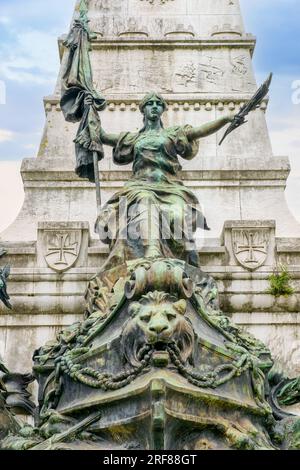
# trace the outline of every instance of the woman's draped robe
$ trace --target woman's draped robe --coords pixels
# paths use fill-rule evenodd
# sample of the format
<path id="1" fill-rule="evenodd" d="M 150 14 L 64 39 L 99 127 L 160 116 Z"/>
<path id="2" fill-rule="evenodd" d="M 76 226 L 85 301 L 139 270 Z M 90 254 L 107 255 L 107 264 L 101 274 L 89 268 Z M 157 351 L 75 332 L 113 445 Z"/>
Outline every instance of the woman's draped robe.
<path id="1" fill-rule="evenodd" d="M 150 246 L 158 256 L 185 260 L 191 264 L 198 265 L 198 261 L 193 234 L 199 228 L 209 230 L 196 197 L 178 178 L 178 172 L 182 169 L 178 159 L 178 155 L 185 159 L 191 159 L 197 155 L 199 147 L 198 140 L 189 141 L 187 133 L 191 126 L 179 126 L 156 131 L 141 131 L 137 133 L 122 133 L 113 152 L 113 159 L 116 164 L 123 165 L 133 162 L 133 178 L 125 184 L 124 188 L 113 196 L 104 206 L 96 224 L 96 228 L 102 241 L 110 245 L 110 255 L 105 265 L 105 269 L 109 269 L 126 261 L 145 257 L 147 250 Z"/>

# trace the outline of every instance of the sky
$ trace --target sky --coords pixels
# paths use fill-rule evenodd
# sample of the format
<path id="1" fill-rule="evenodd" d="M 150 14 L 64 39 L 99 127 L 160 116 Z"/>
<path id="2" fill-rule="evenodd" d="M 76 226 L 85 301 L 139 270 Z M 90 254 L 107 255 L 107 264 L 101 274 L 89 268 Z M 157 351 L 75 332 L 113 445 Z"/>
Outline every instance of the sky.
<path id="1" fill-rule="evenodd" d="M 22 203 L 23 192 L 19 171 L 21 159 L 36 156 L 45 120 L 43 104 L 43 97 L 53 92 L 59 68 L 57 37 L 68 31 L 74 7 L 75 0 L 0 0 L 0 232 L 13 221 Z M 271 70 L 274 74 L 270 102 L 267 114 L 268 125 L 275 155 L 289 155 L 292 168 L 286 193 L 289 205 L 296 217 L 300 220 L 300 51 L 300 0 L 240 0 L 245 24 L 247 31 L 258 37 L 254 60 L 254 67 L 258 83 L 262 82 Z"/>

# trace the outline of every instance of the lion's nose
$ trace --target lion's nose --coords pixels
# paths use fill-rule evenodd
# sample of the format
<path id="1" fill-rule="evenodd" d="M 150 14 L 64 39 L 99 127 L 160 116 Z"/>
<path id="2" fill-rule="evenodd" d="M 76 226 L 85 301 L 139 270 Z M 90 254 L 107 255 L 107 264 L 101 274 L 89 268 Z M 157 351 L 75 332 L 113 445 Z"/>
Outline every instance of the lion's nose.
<path id="1" fill-rule="evenodd" d="M 168 325 L 163 323 L 157 323 L 149 326 L 149 330 L 154 333 L 159 334 L 168 329 Z"/>

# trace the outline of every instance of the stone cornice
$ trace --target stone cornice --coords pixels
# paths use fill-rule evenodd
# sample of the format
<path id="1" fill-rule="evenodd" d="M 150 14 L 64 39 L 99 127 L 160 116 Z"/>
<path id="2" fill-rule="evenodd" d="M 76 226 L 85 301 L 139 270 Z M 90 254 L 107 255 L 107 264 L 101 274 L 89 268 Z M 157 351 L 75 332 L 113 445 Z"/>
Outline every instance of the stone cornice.
<path id="1" fill-rule="evenodd" d="M 179 39 L 174 37 L 172 38 L 152 38 L 140 36 L 129 38 L 131 37 L 102 37 L 98 35 L 98 38 L 92 42 L 92 49 L 97 50 L 107 48 L 118 48 L 122 47 L 131 48 L 152 48 L 153 46 L 163 48 L 172 48 L 176 47 L 187 48 L 208 48 L 206 49 L 228 46 L 234 48 L 240 48 L 249 49 L 252 57 L 256 46 L 256 37 L 249 34 L 240 37 L 228 38 L 227 39 L 218 37 L 218 36 L 199 39 L 200 38 L 191 38 Z M 63 35 L 58 40 L 59 56 L 61 61 L 65 50 L 63 43 L 67 35 Z"/>
<path id="2" fill-rule="evenodd" d="M 285 186 L 290 170 L 289 159 L 286 157 L 277 157 L 265 161 L 263 165 L 258 169 L 251 168 L 250 163 L 248 168 L 233 169 L 229 167 L 216 168 L 208 167 L 197 170 L 181 171 L 181 179 L 189 186 L 193 187 L 222 186 L 231 186 L 235 187 L 246 186 L 260 186 L 264 187 L 269 186 Z M 38 159 L 25 159 L 22 165 L 21 172 L 25 187 L 44 187 L 47 181 L 47 187 L 60 187 L 93 188 L 93 184 L 76 176 L 71 162 L 62 158 L 54 159 L 36 158 Z M 132 175 L 132 171 L 116 169 L 112 170 L 101 170 L 100 166 L 100 177 L 103 188 L 113 189 L 120 188 Z"/>
<path id="3" fill-rule="evenodd" d="M 127 38 L 121 37 L 104 38 L 100 37 L 96 40 L 92 42 L 92 48 L 95 49 L 111 47 L 136 47 L 140 48 L 147 47 L 168 47 L 174 48 L 175 47 L 187 47 L 212 48 L 228 46 L 233 47 L 239 47 L 254 50 L 256 43 L 256 38 L 252 36 L 250 37 L 245 36 L 243 37 L 227 38 L 212 37 L 200 39 L 201 38 L 187 38 L 181 39 L 175 38 L 148 38 L 138 37 L 134 38 L 126 37 Z"/>
<path id="4" fill-rule="evenodd" d="M 237 171 L 242 172 L 247 171 L 260 173 L 267 172 L 281 171 L 285 172 L 290 170 L 289 158 L 286 156 L 277 156 L 271 157 L 263 154 L 258 165 L 258 156 L 253 156 L 253 159 L 245 158 L 242 163 L 242 167 L 233 169 L 228 163 L 230 160 L 230 155 L 228 162 L 226 156 L 222 156 L 222 168 L 219 166 L 214 168 L 212 162 L 202 161 L 202 167 L 197 170 L 182 171 L 181 173 L 191 179 L 198 180 L 203 171 Z M 25 158 L 22 163 L 21 173 L 40 173 L 73 172 L 74 176 L 71 180 L 83 181 L 74 174 L 74 163 L 71 159 L 67 159 L 64 155 L 60 158 L 58 155 L 53 158 L 37 157 L 39 158 Z M 126 179 L 131 173 L 127 167 L 117 166 L 113 169 L 101 169 L 101 162 L 100 165 L 100 172 L 105 175 L 104 180 L 111 181 L 122 179 L 123 181 L 124 177 L 118 175 L 126 175 Z"/>
<path id="5" fill-rule="evenodd" d="M 208 94 L 202 93 L 191 92 L 183 94 L 179 93 L 167 94 L 163 94 L 168 106 L 172 107 L 174 111 L 178 111 L 182 108 L 187 111 L 189 110 L 200 111 L 202 108 L 211 112 L 212 106 L 216 106 L 219 111 L 222 111 L 226 106 L 230 110 L 234 110 L 236 106 L 241 106 L 252 97 L 253 93 L 235 93 L 237 94 L 212 93 Z M 132 112 L 139 111 L 139 103 L 145 93 L 135 94 L 123 94 L 119 98 L 117 93 L 113 94 L 106 94 L 105 96 L 108 104 L 107 109 L 110 111 L 125 111 L 129 107 Z M 60 96 L 56 95 L 50 95 L 44 98 L 44 107 L 46 113 L 55 110 L 60 112 Z M 260 107 L 264 112 L 267 108 L 269 99 L 267 97 L 262 103 Z"/>

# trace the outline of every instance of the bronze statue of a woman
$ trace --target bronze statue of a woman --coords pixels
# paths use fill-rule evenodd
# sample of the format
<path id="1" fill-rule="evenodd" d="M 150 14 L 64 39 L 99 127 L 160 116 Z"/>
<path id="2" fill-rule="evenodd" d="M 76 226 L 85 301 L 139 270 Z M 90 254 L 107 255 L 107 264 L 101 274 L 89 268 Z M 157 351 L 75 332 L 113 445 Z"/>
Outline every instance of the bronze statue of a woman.
<path id="1" fill-rule="evenodd" d="M 148 93 L 140 103 L 140 110 L 144 117 L 144 127 L 137 133 L 107 134 L 102 128 L 101 133 L 101 143 L 113 147 L 113 160 L 118 166 L 133 163 L 133 177 L 125 184 L 124 188 L 113 196 L 103 208 L 101 214 L 96 223 L 96 227 L 102 241 L 110 244 L 111 252 L 105 268 L 112 267 L 131 259 L 164 257 L 182 259 L 193 265 L 199 266 L 193 234 L 199 228 L 209 230 L 206 220 L 200 208 L 198 200 L 192 192 L 182 184 L 178 173 L 181 169 L 178 157 L 189 160 L 197 155 L 199 147 L 199 139 L 210 135 L 218 131 L 224 126 L 234 120 L 234 114 L 224 117 L 198 127 L 194 127 L 187 125 L 164 128 L 161 117 L 168 106 L 162 96 L 156 93 Z M 92 97 L 86 97 L 85 105 L 91 105 Z"/>
<path id="2" fill-rule="evenodd" d="M 79 7 L 80 17 L 75 20 L 72 28 L 64 44 L 68 50 L 66 65 L 63 75 L 61 107 L 66 120 L 70 122 L 81 121 L 75 141 L 76 157 L 76 173 L 81 177 L 96 183 L 97 207 L 98 218 L 96 224 L 96 228 L 102 241 L 110 244 L 110 255 L 103 269 L 122 264 L 128 260 L 144 258 L 173 258 L 184 260 L 193 265 L 199 265 L 194 242 L 194 234 L 198 227 L 209 231 L 206 220 L 193 193 L 182 184 L 178 174 L 181 168 L 178 158 L 191 159 L 198 154 L 198 140 L 219 131 L 226 124 L 231 123 L 222 140 L 231 132 L 243 124 L 248 113 L 258 107 L 269 90 L 272 74 L 256 93 L 252 99 L 242 107 L 238 114 L 224 117 L 199 127 L 186 126 L 163 127 L 161 117 L 167 106 L 163 97 L 156 93 L 147 94 L 140 104 L 140 110 L 144 116 L 144 127 L 137 133 L 106 134 L 103 130 L 98 112 L 105 108 L 107 100 L 94 89 L 92 69 L 89 54 L 93 34 L 88 25 L 87 8 L 83 0 Z M 103 144 L 113 146 L 113 161 L 119 165 L 133 163 L 133 178 L 101 208 L 101 198 L 98 177 L 98 161 L 104 157 Z"/>

